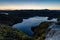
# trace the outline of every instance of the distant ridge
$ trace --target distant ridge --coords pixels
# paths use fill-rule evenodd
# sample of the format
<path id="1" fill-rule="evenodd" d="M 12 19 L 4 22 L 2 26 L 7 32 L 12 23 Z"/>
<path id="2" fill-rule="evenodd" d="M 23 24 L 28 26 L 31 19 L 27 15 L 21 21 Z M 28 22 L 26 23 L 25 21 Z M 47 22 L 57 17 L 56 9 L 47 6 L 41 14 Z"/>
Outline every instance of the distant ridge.
<path id="1" fill-rule="evenodd" d="M 5 10 L 6 11 L 19 11 L 17 10 L 11 10 L 7 9 L 9 10 Z M 36 10 L 34 9 L 23 9 L 26 10 Z M 51 10 L 49 9 L 39 9 L 42 10 Z M 4 11 L 4 10 L 0 10 L 0 11 Z M 23 10 L 22 8 L 21 10 Z M 38 8 L 37 10 L 39 10 Z"/>

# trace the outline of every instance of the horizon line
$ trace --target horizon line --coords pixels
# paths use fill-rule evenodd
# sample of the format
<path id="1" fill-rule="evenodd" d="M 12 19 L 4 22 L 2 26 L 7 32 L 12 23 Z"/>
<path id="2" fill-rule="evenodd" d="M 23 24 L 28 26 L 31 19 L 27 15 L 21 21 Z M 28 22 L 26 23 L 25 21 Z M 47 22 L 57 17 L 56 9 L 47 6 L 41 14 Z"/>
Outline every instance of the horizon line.
<path id="1" fill-rule="evenodd" d="M 60 10 L 60 9 L 0 9 L 1 10 Z"/>

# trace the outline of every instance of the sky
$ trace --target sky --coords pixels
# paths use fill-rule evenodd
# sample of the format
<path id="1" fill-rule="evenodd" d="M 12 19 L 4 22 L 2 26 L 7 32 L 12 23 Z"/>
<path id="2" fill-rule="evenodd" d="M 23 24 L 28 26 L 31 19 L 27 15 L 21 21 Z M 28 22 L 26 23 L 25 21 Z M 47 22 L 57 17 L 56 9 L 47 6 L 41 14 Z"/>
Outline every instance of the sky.
<path id="1" fill-rule="evenodd" d="M 45 9 L 56 10 L 60 10 L 60 0 L 0 0 L 0 10 L 18 10 L 31 9 L 36 10 Z"/>

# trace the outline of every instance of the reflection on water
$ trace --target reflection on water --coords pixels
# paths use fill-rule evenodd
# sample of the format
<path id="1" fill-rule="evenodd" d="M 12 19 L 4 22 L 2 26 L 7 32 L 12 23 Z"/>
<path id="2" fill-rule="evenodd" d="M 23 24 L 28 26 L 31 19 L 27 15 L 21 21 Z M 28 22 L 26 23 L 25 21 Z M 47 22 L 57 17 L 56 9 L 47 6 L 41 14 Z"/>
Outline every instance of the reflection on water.
<path id="1" fill-rule="evenodd" d="M 24 22 L 13 25 L 13 28 L 15 28 L 24 32 L 29 35 L 32 35 L 34 33 L 31 31 L 31 27 L 38 25 L 42 22 L 47 21 L 56 21 L 56 19 L 48 20 L 46 19 L 49 17 L 40 17 L 36 16 L 38 17 L 34 17 L 27 19 L 23 19 L 23 21 Z"/>

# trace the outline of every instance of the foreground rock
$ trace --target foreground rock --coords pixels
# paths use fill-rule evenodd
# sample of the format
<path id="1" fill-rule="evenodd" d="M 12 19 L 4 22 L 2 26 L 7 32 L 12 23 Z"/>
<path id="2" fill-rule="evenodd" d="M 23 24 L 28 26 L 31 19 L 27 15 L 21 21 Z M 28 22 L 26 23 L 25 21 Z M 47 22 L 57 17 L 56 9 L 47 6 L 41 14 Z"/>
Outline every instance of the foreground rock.
<path id="1" fill-rule="evenodd" d="M 60 40 L 60 26 L 57 22 L 57 24 L 53 24 L 47 29 L 49 29 L 51 30 L 47 33 L 46 38 L 45 40 Z"/>

